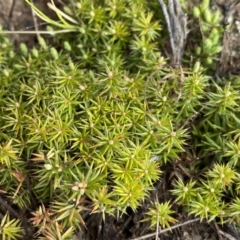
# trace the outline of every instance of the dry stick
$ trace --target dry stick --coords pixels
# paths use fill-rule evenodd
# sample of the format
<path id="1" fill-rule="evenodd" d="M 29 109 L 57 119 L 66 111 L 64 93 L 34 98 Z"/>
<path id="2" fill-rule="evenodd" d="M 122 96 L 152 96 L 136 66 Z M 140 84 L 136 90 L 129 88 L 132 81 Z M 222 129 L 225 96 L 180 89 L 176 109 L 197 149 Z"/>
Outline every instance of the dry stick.
<path id="1" fill-rule="evenodd" d="M 0 205 L 2 205 L 10 214 L 11 215 L 16 218 L 19 219 L 21 218 L 17 211 L 16 211 L 5 201 L 0 197 Z M 29 224 L 27 219 L 26 216 L 21 219 L 23 224 L 24 225 L 26 230 L 28 231 L 26 232 L 31 232 L 31 228 L 30 224 Z"/>
<path id="2" fill-rule="evenodd" d="M 158 236 L 161 232 L 161 227 L 159 232 L 159 214 L 157 214 L 157 224 L 156 231 L 155 235 L 156 233 L 155 240 L 160 240 L 160 238 L 158 238 Z M 158 198 L 156 193 L 156 202 L 159 203 Z"/>
<path id="3" fill-rule="evenodd" d="M 217 221 L 214 221 L 214 225 L 217 231 L 217 232 L 219 239 L 219 240 L 223 240 L 222 236 L 220 235 L 219 230 L 220 230 L 216 222 Z"/>
<path id="4" fill-rule="evenodd" d="M 62 29 L 64 30 L 48 31 L 38 31 L 39 34 L 46 34 L 53 35 L 61 33 L 74 32 L 79 30 L 76 29 Z M 36 31 L 0 31 L 0 34 L 35 34 L 38 32 Z"/>
<path id="5" fill-rule="evenodd" d="M 6 202 L 0 197 L 0 206 L 1 204 L 4 208 L 5 206 L 5 208 L 10 214 L 16 218 L 19 218 L 19 214 Z"/>
<path id="6" fill-rule="evenodd" d="M 12 0 L 12 3 L 10 11 L 8 17 L 9 22 L 8 25 L 9 25 L 8 29 L 11 30 L 13 29 L 12 19 L 14 10 L 16 4 L 16 0 Z"/>
<path id="7" fill-rule="evenodd" d="M 187 15 L 183 12 L 178 0 L 173 0 L 174 2 L 175 11 L 176 11 L 175 15 L 173 15 L 173 18 L 175 21 L 173 26 L 174 30 L 174 34 L 176 31 L 177 36 L 173 39 L 175 40 L 177 45 L 178 45 L 177 52 L 177 57 L 176 61 L 178 65 L 179 63 L 180 65 L 183 52 L 185 45 L 188 32 L 187 29 Z"/>
<path id="8" fill-rule="evenodd" d="M 231 240 L 238 240 L 236 238 L 229 234 L 220 230 L 218 230 L 218 233 L 222 235 L 228 239 Z"/>
<path id="9" fill-rule="evenodd" d="M 170 231 L 177 228 L 181 227 L 185 225 L 192 224 L 190 223 L 196 222 L 200 220 L 200 218 L 195 218 L 197 219 L 190 220 L 180 224 L 178 224 L 169 228 L 161 230 L 161 233 L 160 234 Z M 134 240 L 142 240 L 155 236 L 156 232 L 154 233 L 147 234 L 145 235 L 137 238 L 131 239 Z"/>
<path id="10" fill-rule="evenodd" d="M 179 167 L 185 174 L 187 176 L 191 179 L 192 178 L 191 174 L 188 173 L 181 164 L 178 164 Z"/>
<path id="11" fill-rule="evenodd" d="M 217 5 L 220 9 L 223 15 L 224 33 L 222 41 L 223 48 L 221 52 L 220 57 L 219 65 L 216 71 L 217 75 L 221 75 L 224 74 L 229 71 L 229 66 L 226 65 L 226 62 L 229 63 L 231 67 L 232 65 L 232 57 L 231 53 L 232 49 L 232 40 L 230 39 L 229 32 L 233 24 L 234 17 L 237 8 L 236 4 L 238 4 L 237 1 L 232 1 L 234 2 L 229 1 L 226 1 L 222 2 L 216 2 Z M 227 61 L 226 61 L 226 57 L 227 57 Z"/>
<path id="12" fill-rule="evenodd" d="M 179 0 L 169 0 L 168 3 L 168 12 L 167 9 L 166 5 L 162 0 L 158 0 L 162 8 L 163 13 L 166 21 L 169 34 L 170 41 L 172 50 L 172 64 L 177 66 L 178 68 L 181 64 L 181 60 L 183 52 L 185 45 L 187 33 L 187 17 L 183 12 L 179 3 Z"/>
<path id="13" fill-rule="evenodd" d="M 37 20 L 36 15 L 33 9 L 34 8 L 31 8 L 32 18 L 33 18 L 34 28 L 35 28 L 37 37 L 40 38 L 40 36 Z M 33 4 L 33 0 L 31 0 L 32 5 Z"/>
<path id="14" fill-rule="evenodd" d="M 182 128 L 184 128 L 188 122 L 196 117 L 198 116 L 196 115 L 199 115 L 204 108 L 204 106 L 197 112 L 196 112 L 186 120 L 182 126 Z"/>
<path id="15" fill-rule="evenodd" d="M 159 223 L 157 223 L 156 231 L 155 235 L 156 233 L 155 240 L 159 240 L 157 239 L 161 240 L 158 238 L 158 236 L 161 232 L 161 228 L 159 232 Z M 159 221 L 159 216 L 157 216 L 157 221 Z"/>
<path id="16" fill-rule="evenodd" d="M 119 230 L 116 236 L 117 240 L 119 236 L 119 235 L 123 233 L 124 230 L 131 220 L 132 220 L 133 216 L 131 214 L 126 221 L 125 221 L 121 230 Z"/>
<path id="17" fill-rule="evenodd" d="M 31 26 L 26 27 L 23 29 L 21 29 L 21 31 L 25 31 L 30 29 L 34 29 L 35 26 L 33 25 L 29 25 Z M 38 27 L 50 24 L 46 22 L 41 22 L 37 24 L 38 26 Z M 59 21 L 55 21 L 59 23 L 61 22 Z"/>
<path id="18" fill-rule="evenodd" d="M 168 15 L 166 4 L 162 1 L 164 0 L 158 0 L 162 8 L 163 13 L 165 17 L 166 22 L 169 34 L 171 46 L 173 54 L 175 53 L 175 46 L 173 38 L 173 34 L 170 21 L 169 14 Z"/>

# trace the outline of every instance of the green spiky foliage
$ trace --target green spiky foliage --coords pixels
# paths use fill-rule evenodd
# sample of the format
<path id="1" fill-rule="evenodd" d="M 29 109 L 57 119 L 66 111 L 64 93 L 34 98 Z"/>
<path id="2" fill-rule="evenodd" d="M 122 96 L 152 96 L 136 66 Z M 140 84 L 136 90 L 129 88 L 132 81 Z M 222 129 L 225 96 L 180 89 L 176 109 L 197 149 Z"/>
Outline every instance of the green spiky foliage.
<path id="1" fill-rule="evenodd" d="M 157 19 L 159 8 L 157 2 L 121 0 L 91 1 L 73 1 L 71 6 L 65 8 L 65 13 L 56 10 L 61 21 L 55 23 L 55 27 L 66 28 L 71 32 L 57 38 L 53 48 L 43 38 L 39 38 L 39 47 L 30 49 L 24 44 L 20 45 L 19 52 L 14 52 L 9 40 L 0 34 L 0 69 L 2 73 L 0 80 L 0 144 L 1 194 L 8 204 L 23 210 L 33 209 L 31 221 L 36 228 L 39 239 L 72 239 L 73 232 L 85 225 L 83 213 L 101 213 L 103 218 L 108 214 L 118 217 L 125 213 L 128 207 L 136 211 L 154 188 L 154 183 L 159 180 L 165 164 L 179 164 L 182 170 L 182 178 L 177 178 L 172 187 L 173 200 L 189 213 L 210 221 L 218 217 L 221 223 L 228 221 L 239 223 L 239 166 L 238 162 L 239 148 L 238 132 L 239 114 L 238 79 L 231 79 L 232 84 L 223 84 L 219 85 L 206 75 L 209 69 L 205 63 L 205 57 L 199 57 L 193 68 L 171 68 L 160 52 L 161 40 L 164 36 L 162 30 L 163 19 L 161 14 Z M 159 224 L 164 228 L 177 221 L 172 215 L 171 202 L 163 203 L 153 202 L 145 218 L 153 228 Z M 227 195 L 228 201 L 223 200 Z"/>
<path id="2" fill-rule="evenodd" d="M 22 229 L 20 226 L 20 220 L 18 219 L 10 219 L 9 214 L 7 214 L 1 219 L 0 228 L 0 233 L 1 239 L 6 240 L 4 239 L 13 240 L 19 239 L 20 236 L 21 238 L 22 233 Z"/>
<path id="3" fill-rule="evenodd" d="M 222 48 L 222 40 L 224 32 L 226 27 L 223 22 L 223 17 L 220 11 L 214 3 L 214 1 L 206 0 L 198 0 L 190 1 L 182 0 L 182 6 L 187 13 L 189 14 L 190 20 L 188 24 L 190 30 L 189 34 L 194 37 L 188 39 L 185 62 L 195 62 L 196 60 L 200 60 L 202 64 L 208 71 L 212 71 L 216 70 L 217 65 L 218 61 Z"/>
<path id="4" fill-rule="evenodd" d="M 206 65 L 209 65 L 213 67 L 216 67 L 216 61 L 217 63 L 218 56 L 222 49 L 221 43 L 224 30 L 224 26 L 221 22 L 221 14 L 219 10 L 212 10 L 210 7 L 210 1 L 206 0 L 205 0 L 198 6 L 200 7 L 194 7 L 193 9 L 193 13 L 194 17 L 198 19 L 199 23 L 200 30 L 202 35 L 202 41 L 196 49 L 196 55 L 203 60 L 205 59 Z"/>

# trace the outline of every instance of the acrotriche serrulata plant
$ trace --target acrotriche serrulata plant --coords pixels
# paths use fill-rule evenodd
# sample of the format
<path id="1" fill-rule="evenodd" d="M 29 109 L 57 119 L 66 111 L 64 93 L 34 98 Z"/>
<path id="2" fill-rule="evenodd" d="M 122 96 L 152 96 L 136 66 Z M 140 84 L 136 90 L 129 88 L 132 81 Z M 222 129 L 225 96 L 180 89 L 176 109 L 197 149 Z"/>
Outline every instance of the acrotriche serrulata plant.
<path id="1" fill-rule="evenodd" d="M 232 222 L 239 224 L 239 155 L 240 151 L 239 136 L 239 114 L 238 79 L 222 80 L 220 84 L 208 75 L 213 66 L 209 59 L 213 59 L 220 50 L 218 38 L 213 33 L 217 31 L 220 17 L 217 12 L 203 13 L 209 6 L 205 0 L 193 10 L 194 17 L 198 19 L 203 31 L 210 32 L 211 52 L 207 50 L 206 38 L 194 45 L 196 50 L 195 62 L 191 67 L 183 61 L 183 66 L 178 68 L 171 67 L 161 48 L 164 41 L 164 20 L 158 2 L 119 0 L 93 1 L 81 0 L 74 0 L 63 12 L 56 8 L 53 1 L 49 6 L 57 13 L 60 21 L 54 21 L 48 18 L 29 1 L 27 1 L 37 14 L 51 25 L 52 34 L 66 31 L 64 35 L 54 36 L 56 45 L 50 45 L 43 36 L 38 39 L 39 46 L 29 49 L 25 44 L 21 44 L 17 52 L 5 35 L 0 35 L 0 85 L 0 197 L 11 207 L 31 213 L 30 221 L 36 228 L 37 239 L 72 239 L 73 233 L 86 225 L 83 213 L 101 213 L 104 221 L 106 215 L 121 217 L 130 208 L 135 211 L 142 206 L 154 188 L 154 184 L 160 180 L 165 165 L 179 163 L 184 172 L 176 178 L 171 186 L 172 199 L 166 202 L 152 201 L 152 205 L 144 218 L 154 228 L 158 225 L 168 227 L 177 220 L 171 207 L 174 203 L 182 206 L 186 212 L 208 220 L 217 220 L 221 223 Z M 19 221 L 9 211 L 2 219 L 0 234 L 8 239 L 17 239 L 22 232 Z"/>

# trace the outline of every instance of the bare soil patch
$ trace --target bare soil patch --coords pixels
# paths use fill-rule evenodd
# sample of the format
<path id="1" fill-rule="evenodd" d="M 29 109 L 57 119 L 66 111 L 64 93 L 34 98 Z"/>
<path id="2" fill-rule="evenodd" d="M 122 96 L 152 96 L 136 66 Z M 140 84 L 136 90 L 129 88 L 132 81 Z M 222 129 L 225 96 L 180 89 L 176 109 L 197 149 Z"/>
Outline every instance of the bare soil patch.
<path id="1" fill-rule="evenodd" d="M 46 26 L 41 19 L 38 18 L 32 11 L 28 4 L 23 0 L 0 0 L 0 24 L 5 30 L 14 31 L 20 31 L 34 30 L 36 25 L 39 30 L 44 29 Z M 34 46 L 37 42 L 37 38 L 35 34 L 8 34 L 12 42 L 17 45 L 22 42 L 26 43 L 30 47 Z M 47 3 L 51 1 L 48 0 L 34 0 L 33 3 L 49 17 L 57 19 L 54 12 L 48 8 Z M 55 0 L 55 6 L 59 7 L 63 6 L 64 2 L 67 2 L 67 0 Z"/>

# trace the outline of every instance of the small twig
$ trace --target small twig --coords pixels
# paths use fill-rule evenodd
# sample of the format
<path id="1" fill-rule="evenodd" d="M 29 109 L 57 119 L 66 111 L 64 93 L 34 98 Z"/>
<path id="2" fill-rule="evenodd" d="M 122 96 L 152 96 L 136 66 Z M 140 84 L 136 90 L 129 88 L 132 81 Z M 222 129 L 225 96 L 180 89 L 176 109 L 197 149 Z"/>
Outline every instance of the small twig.
<path id="1" fill-rule="evenodd" d="M 78 30 L 76 29 L 61 29 L 63 30 L 49 31 L 38 31 L 39 34 L 46 34 L 53 35 L 61 33 L 74 32 Z M 35 34 L 38 32 L 34 31 L 0 31 L 0 34 Z"/>
<path id="2" fill-rule="evenodd" d="M 231 56 L 232 48 L 232 40 L 230 37 L 230 31 L 232 27 L 234 19 L 233 16 L 235 15 L 237 8 L 238 1 L 215 1 L 216 4 L 221 12 L 223 16 L 223 20 L 222 23 L 224 26 L 224 32 L 222 40 L 222 44 L 223 48 L 220 54 L 220 58 L 219 65 L 216 71 L 216 75 L 221 76 L 230 73 L 230 69 L 232 65 L 232 54 Z"/>
<path id="3" fill-rule="evenodd" d="M 237 239 L 235 240 L 240 240 L 240 233 L 239 229 L 235 224 L 229 223 L 228 225 L 227 223 L 228 233 L 229 233 Z"/>
<path id="4" fill-rule="evenodd" d="M 178 166 L 185 174 L 187 176 L 191 179 L 192 178 L 191 174 L 188 173 L 181 164 L 178 164 Z"/>
<path id="5" fill-rule="evenodd" d="M 170 228 L 165 229 L 161 230 L 161 232 L 159 234 L 165 233 L 169 231 L 172 231 L 174 229 L 190 224 L 194 222 L 196 222 L 200 220 L 200 218 L 195 218 L 197 219 L 190 220 L 183 223 L 178 224 Z M 142 240 L 153 237 L 156 235 L 156 231 L 155 233 L 146 234 L 146 235 L 136 238 L 132 239 L 133 240 Z"/>
<path id="6" fill-rule="evenodd" d="M 12 24 L 11 23 L 12 19 L 15 6 L 16 2 L 16 0 L 12 0 L 12 3 L 10 11 L 8 17 L 9 23 L 8 21 L 9 28 L 7 29 L 12 30 Z"/>
<path id="7" fill-rule="evenodd" d="M 32 7 L 31 10 L 33 20 L 34 26 L 36 33 L 37 37 L 40 38 L 39 28 L 38 27 L 37 18 L 35 13 Z M 31 0 L 32 5 L 33 4 L 33 0 Z"/>
<path id="8" fill-rule="evenodd" d="M 23 29 L 19 30 L 21 31 L 25 31 L 30 29 L 34 29 L 35 26 L 33 25 L 29 26 L 28 26 Z M 46 22 L 40 22 L 42 23 L 38 23 L 38 27 L 48 25 L 48 23 Z M 59 22 L 60 24 L 60 21 L 56 21 Z"/>
<path id="9" fill-rule="evenodd" d="M 157 223 L 156 231 L 155 235 L 156 233 L 155 240 L 160 240 L 160 238 L 158 238 L 158 235 L 162 232 L 160 231 L 159 230 L 159 223 Z M 157 221 L 159 221 L 159 215 L 157 218 Z"/>
<path id="10" fill-rule="evenodd" d="M 197 112 L 196 112 L 186 120 L 182 126 L 182 128 L 184 128 L 188 122 L 198 116 L 204 108 L 204 106 Z"/>
<path id="11" fill-rule="evenodd" d="M 218 236 L 219 238 L 219 240 L 223 240 L 222 236 L 220 235 L 220 231 L 221 231 L 218 226 L 216 222 L 217 221 L 214 221 L 214 225 L 217 231 Z"/>
<path id="12" fill-rule="evenodd" d="M 171 45 L 171 47 L 174 54 L 175 51 L 175 45 L 173 39 L 173 35 L 172 28 L 170 22 L 170 20 L 166 5 L 163 1 L 164 0 L 158 0 L 162 8 L 163 13 L 165 17 L 166 22 L 169 34 Z"/>
<path id="13" fill-rule="evenodd" d="M 188 31 L 187 30 L 187 15 L 183 13 L 183 12 L 180 5 L 178 0 L 169 0 L 168 3 L 168 12 L 166 5 L 163 0 L 158 0 L 162 8 L 163 13 L 165 18 L 169 34 L 170 41 L 172 50 L 172 64 L 178 67 L 181 66 L 181 59 L 183 54 L 187 36 Z"/>
<path id="14" fill-rule="evenodd" d="M 9 213 L 9 214 L 18 219 L 21 219 L 22 221 L 23 226 L 25 226 L 26 234 L 28 237 L 32 236 L 33 232 L 33 228 L 30 225 L 27 218 L 26 217 L 26 216 L 21 217 L 18 212 L 13 209 L 9 204 L 0 197 L 0 205 L 4 207 Z M 27 239 L 33 239 L 31 238 L 33 237 L 29 238 Z"/>
<path id="15" fill-rule="evenodd" d="M 159 232 L 159 214 L 157 214 L 157 220 L 156 233 L 155 240 L 160 240 L 160 238 L 158 238 L 158 236 L 161 232 L 161 227 Z M 158 200 L 157 193 L 156 196 L 156 202 L 159 203 Z"/>
<path id="16" fill-rule="evenodd" d="M 133 217 L 131 214 L 126 221 L 124 223 L 121 229 L 122 230 L 119 230 L 116 236 L 117 239 L 119 239 L 119 236 L 123 233 L 124 229 L 126 229 L 127 226 L 132 219 Z"/>
<path id="17" fill-rule="evenodd" d="M 229 234 L 220 230 L 218 230 L 218 233 L 230 240 L 238 240 L 236 238 Z"/>
<path id="18" fill-rule="evenodd" d="M 1 205 L 8 211 L 9 211 L 10 214 L 16 218 L 19 218 L 19 214 L 5 201 L 0 197 L 0 205 Z"/>

